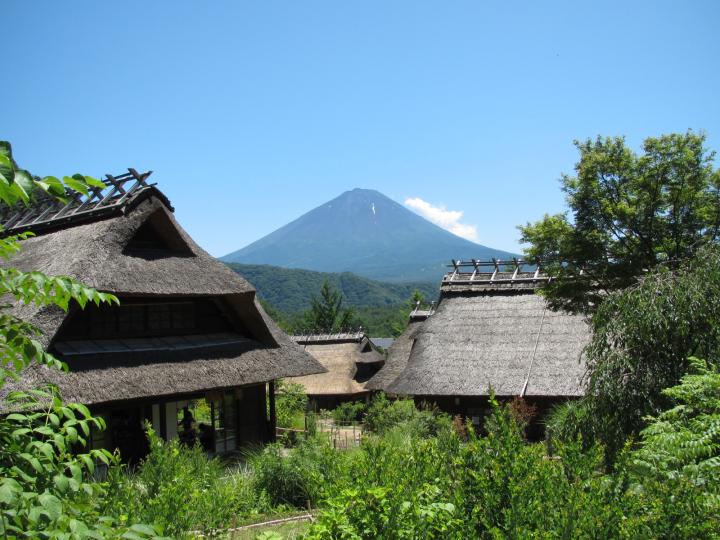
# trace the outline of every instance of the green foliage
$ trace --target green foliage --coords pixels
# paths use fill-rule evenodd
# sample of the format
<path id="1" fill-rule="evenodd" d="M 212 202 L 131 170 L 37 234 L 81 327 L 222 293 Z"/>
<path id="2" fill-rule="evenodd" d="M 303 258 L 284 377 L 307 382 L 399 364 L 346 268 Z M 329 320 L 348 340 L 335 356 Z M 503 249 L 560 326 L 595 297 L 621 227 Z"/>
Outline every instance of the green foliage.
<path id="1" fill-rule="evenodd" d="M 4 397 L 0 409 L 15 411 L 0 417 L 0 531 L 4 538 L 145 538 L 158 535 L 154 528 L 137 524 L 127 527 L 98 512 L 97 502 L 106 492 L 103 484 L 92 480 L 98 463 L 112 467 L 116 459 L 106 452 L 95 450 L 84 452 L 91 429 L 104 429 L 102 420 L 91 416 L 87 408 L 78 404 L 64 404 L 54 388 L 38 388 L 25 392 L 11 392 Z M 71 301 L 83 308 L 88 302 L 101 303 L 118 302 L 114 296 L 91 289 L 68 277 L 51 277 L 38 272 L 24 272 L 11 268 L 2 268 L 0 272 L 0 297 L 14 297 L 19 303 L 57 306 L 66 311 Z M 41 194 L 61 200 L 74 191 L 84 193 L 91 187 L 105 186 L 94 179 L 79 175 L 64 178 L 62 182 L 54 177 L 35 178 L 15 164 L 9 143 L 0 142 L 0 201 L 7 206 L 29 204 Z M 7 312 L 6 304 L 0 313 L 0 390 L 12 379 L 17 379 L 22 371 L 34 364 L 42 364 L 51 369 L 65 369 L 64 365 L 45 351 L 37 339 L 39 329 Z M 6 259 L 20 250 L 22 241 L 31 233 L 0 238 L 0 256 Z"/>
<path id="2" fill-rule="evenodd" d="M 546 271 L 558 278 L 544 289 L 552 305 L 576 311 L 594 311 L 606 294 L 632 285 L 643 273 L 659 264 L 673 264 L 691 257 L 705 244 L 717 243 L 720 226 L 720 171 L 713 168 L 714 153 L 705 148 L 705 136 L 690 131 L 684 134 L 673 134 L 644 140 L 642 155 L 637 155 L 626 146 L 623 138 L 599 138 L 575 143 L 580 153 L 580 161 L 575 165 L 576 176 L 563 175 L 562 182 L 572 214 L 571 220 L 565 214 L 549 216 L 538 222 L 520 227 L 522 241 L 531 244 L 525 252 L 530 259 L 543 261 Z"/>
<path id="3" fill-rule="evenodd" d="M 305 536 L 309 540 L 358 539 L 369 538 L 398 539 L 466 539 L 463 520 L 454 504 L 437 500 L 441 490 L 427 483 L 423 488 L 408 500 L 401 501 L 399 505 L 390 488 L 382 487 L 368 488 L 363 490 L 348 488 L 329 501 L 327 507 Z"/>
<path id="4" fill-rule="evenodd" d="M 506 409 L 501 408 L 491 399 L 493 410 L 486 423 L 487 437 L 478 438 L 471 434 L 469 443 L 462 448 L 460 463 L 468 469 L 468 474 L 462 477 L 465 509 L 474 525 L 477 536 L 485 538 L 507 538 L 540 535 L 568 538 L 586 537 L 617 538 L 621 520 L 619 497 L 615 480 L 601 475 L 602 452 L 594 447 L 584 453 L 580 445 L 575 443 L 557 447 L 557 459 L 548 459 L 541 444 L 524 444 L 521 428 Z"/>
<path id="5" fill-rule="evenodd" d="M 113 520 L 101 517 L 95 507 L 95 500 L 107 493 L 103 484 L 87 480 L 95 473 L 96 464 L 112 465 L 116 459 L 106 451 L 91 450 L 86 453 L 77 451 L 86 445 L 91 429 L 104 429 L 102 420 L 91 416 L 87 408 L 78 404 L 64 404 L 49 388 L 48 391 L 37 390 L 27 393 L 13 393 L 7 403 L 22 412 L 9 413 L 0 423 L 0 507 L 2 518 L 0 533 L 13 537 L 48 538 L 61 534 L 74 535 L 78 537 L 95 534 L 108 536 L 113 534 Z"/>
<path id="6" fill-rule="evenodd" d="M 334 450 L 325 439 L 317 436 L 302 438 L 295 448 L 288 450 L 277 444 L 272 444 L 248 457 L 253 474 L 253 480 L 256 491 L 265 495 L 273 505 L 286 505 L 298 508 L 306 508 L 310 505 L 315 505 L 328 494 L 335 479 L 342 477 L 341 473 L 345 466 L 347 456 Z"/>
<path id="7" fill-rule="evenodd" d="M 505 538 L 527 537 L 568 538 L 585 537 L 608 538 L 620 536 L 622 521 L 622 488 L 616 480 L 601 473 L 602 454 L 598 448 L 585 453 L 579 444 L 559 447 L 559 459 L 548 459 L 541 445 L 524 443 L 521 428 L 506 409 L 492 400 L 493 412 L 486 425 L 487 437 L 477 437 L 471 431 L 468 443 L 462 443 L 452 430 L 441 430 L 437 436 L 394 437 L 396 431 L 391 428 L 382 436 L 370 435 L 348 465 L 347 480 L 335 479 L 334 494 L 326 502 L 308 534 L 309 538 Z"/>
<path id="8" fill-rule="evenodd" d="M 697 355 L 712 359 L 720 359 L 720 249 L 706 246 L 695 259 L 684 264 L 675 271 L 660 268 L 644 277 L 634 287 L 608 295 L 592 319 L 593 337 L 586 351 L 590 371 L 588 389 L 583 405 L 587 410 L 583 417 L 584 422 L 575 424 L 586 440 L 600 439 L 607 448 L 610 458 L 620 450 L 628 436 L 636 436 L 643 425 L 643 416 L 657 414 L 670 402 L 662 390 L 677 384 L 689 367 L 687 357 Z M 562 430 L 570 434 L 573 430 L 566 426 Z"/>
<path id="9" fill-rule="evenodd" d="M 355 309 L 355 319 L 359 325 L 363 328 L 366 334 L 376 337 L 397 337 L 403 332 L 407 325 L 407 312 L 401 304 L 400 306 L 378 307 L 373 307 L 359 308 Z"/>
<path id="10" fill-rule="evenodd" d="M 365 410 L 365 403 L 357 401 L 359 402 L 345 402 L 340 404 L 334 409 L 331 412 L 332 417 L 335 422 L 339 424 L 352 422 L 358 420 Z"/>
<path id="11" fill-rule="evenodd" d="M 307 408 L 308 398 L 304 387 L 300 384 L 282 380 L 277 382 L 276 401 L 276 410 L 277 426 L 287 428 L 297 428 L 296 421 L 297 418 L 303 416 Z"/>
<path id="12" fill-rule="evenodd" d="M 642 533 L 652 532 L 655 536 L 670 538 L 702 538 L 720 534 L 720 374 L 716 366 L 711 369 L 706 361 L 690 358 L 690 374 L 683 376 L 679 385 L 665 390 L 663 394 L 674 401 L 674 405 L 657 416 L 648 418 L 649 424 L 641 433 L 641 446 L 628 457 L 635 484 L 632 491 L 636 494 L 636 505 L 645 511 L 631 524 Z"/>
<path id="13" fill-rule="evenodd" d="M 353 324 L 353 312 L 352 308 L 343 307 L 343 298 L 341 292 L 331 286 L 327 280 L 321 285 L 320 297 L 314 296 L 311 297 L 311 308 L 304 313 L 303 330 L 314 332 L 331 332 L 348 331 Z"/>
<path id="14" fill-rule="evenodd" d="M 181 537 L 191 531 L 209 531 L 219 528 L 228 528 L 243 517 L 272 510 L 267 500 L 255 494 L 250 478 L 240 473 L 228 475 L 225 468 L 218 460 L 207 456 L 199 445 L 189 448 L 182 445 L 177 439 L 164 443 L 148 426 L 147 431 L 150 444 L 150 453 L 135 470 L 112 469 L 109 478 L 109 490 L 102 503 L 103 511 L 122 522 L 137 522 L 154 523 L 174 537 Z"/>
<path id="15" fill-rule="evenodd" d="M 62 181 L 50 175 L 43 178 L 33 176 L 27 171 L 18 167 L 12 156 L 11 144 L 6 141 L 0 141 L 0 199 L 5 205 L 12 206 L 19 204 L 29 204 L 41 194 L 66 202 L 69 195 L 73 192 L 87 194 L 91 188 L 104 188 L 105 184 L 95 178 L 78 174 L 63 177 Z"/>
<path id="16" fill-rule="evenodd" d="M 451 431 L 452 421 L 448 415 L 430 407 L 417 408 L 411 399 L 388 400 L 384 393 L 378 393 L 373 399 L 364 417 L 365 428 L 370 432 L 380 435 L 385 435 L 395 430 L 407 437 L 428 437 Z"/>
<path id="17" fill-rule="evenodd" d="M 153 455 L 132 478 L 124 476 L 111 492 L 125 494 L 106 503 L 122 515 L 134 506 L 146 509 L 128 514 L 154 522 L 184 522 L 173 532 L 179 535 L 190 529 L 205 530 L 228 522 L 233 512 L 242 519 L 256 512 L 276 512 L 282 509 L 316 507 L 321 510 L 306 534 L 309 539 L 354 538 L 507 538 L 530 537 L 557 538 L 700 538 L 718 536 L 718 476 L 720 439 L 720 379 L 716 370 L 693 360 L 696 372 L 683 378 L 681 386 L 666 391 L 668 398 L 679 402 L 653 420 L 641 434 L 641 448 L 623 452 L 612 473 L 604 472 L 602 447 L 557 441 L 553 456 L 548 456 L 542 444 L 528 444 L 510 408 L 491 399 L 491 413 L 485 423 L 485 436 L 477 436 L 470 427 L 466 443 L 451 429 L 418 429 L 419 420 L 433 414 L 440 425 L 444 415 L 414 409 L 410 400 L 391 402 L 380 396 L 369 409 L 377 418 L 390 417 L 374 432 L 368 432 L 358 450 L 338 452 L 322 437 L 303 438 L 294 450 L 271 445 L 249 457 L 249 476 L 219 479 L 217 463 L 208 461 L 202 453 L 176 445 L 153 443 Z M 582 418 L 573 410 L 566 413 Z"/>
<path id="18" fill-rule="evenodd" d="M 562 441 L 574 441 L 587 425 L 592 421 L 589 415 L 589 408 L 586 401 L 578 400 L 580 401 L 569 401 L 554 405 L 544 418 L 546 436 L 550 445 L 550 453 L 552 453 L 552 443 L 557 440 Z"/>
<path id="19" fill-rule="evenodd" d="M 367 335 L 385 337 L 397 337 L 404 331 L 408 323 L 409 310 L 406 304 L 377 307 L 357 307 L 353 305 L 353 315 L 350 326 L 357 327 L 362 327 Z M 268 314 L 280 328 L 289 334 L 300 334 L 311 330 L 311 324 L 307 322 L 306 314 L 302 313 L 281 311 L 261 298 L 260 303 Z"/>
<path id="20" fill-rule="evenodd" d="M 301 319 L 301 315 L 297 314 L 291 314 L 285 313 L 275 307 L 261 297 L 258 297 L 259 303 L 270 318 L 285 332 L 290 335 L 296 334 L 295 327 L 299 326 L 296 321 Z"/>
<path id="21" fill-rule="evenodd" d="M 643 446 L 635 453 L 636 465 L 641 465 L 646 475 L 651 475 L 661 481 L 672 481 L 679 475 L 692 479 L 694 484 L 712 486 L 720 491 L 720 406 L 720 372 L 709 369 L 706 361 L 691 357 L 691 372 L 682 377 L 680 384 L 662 392 L 678 404 L 662 413 L 656 418 L 649 418 L 651 424 L 641 432 Z"/>

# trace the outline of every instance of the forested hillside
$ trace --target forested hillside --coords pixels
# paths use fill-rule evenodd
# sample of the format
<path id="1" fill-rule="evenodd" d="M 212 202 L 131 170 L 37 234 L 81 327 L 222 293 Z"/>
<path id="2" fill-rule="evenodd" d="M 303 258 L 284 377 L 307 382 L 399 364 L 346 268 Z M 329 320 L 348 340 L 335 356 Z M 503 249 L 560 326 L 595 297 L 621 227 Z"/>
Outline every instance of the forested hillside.
<path id="1" fill-rule="evenodd" d="M 250 265 L 228 262 L 228 266 L 249 281 L 257 290 L 260 298 L 282 312 L 295 313 L 304 311 L 310 307 L 312 295 L 317 296 L 324 281 L 328 281 L 330 285 L 341 292 L 347 305 L 357 309 L 369 308 L 397 307 L 405 304 L 415 290 L 419 290 L 427 300 L 433 300 L 438 296 L 439 282 L 433 283 L 385 283 L 364 278 L 349 272 L 337 273 L 329 273 L 298 269 L 289 269 L 265 265 Z"/>

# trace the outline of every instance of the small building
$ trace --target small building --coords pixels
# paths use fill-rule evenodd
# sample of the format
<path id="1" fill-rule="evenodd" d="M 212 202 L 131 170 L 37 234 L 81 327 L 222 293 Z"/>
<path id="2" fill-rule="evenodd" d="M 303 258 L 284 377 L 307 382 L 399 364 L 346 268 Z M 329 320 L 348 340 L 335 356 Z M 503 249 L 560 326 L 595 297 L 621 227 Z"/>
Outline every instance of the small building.
<path id="1" fill-rule="evenodd" d="M 366 388 L 367 381 L 380 370 L 385 361 L 384 355 L 380 354 L 368 337 L 362 331 L 353 333 L 317 334 L 302 336 L 294 336 L 293 340 L 300 345 L 320 363 L 327 371 L 326 373 L 292 378 L 287 380 L 303 385 L 309 398 L 309 410 L 334 409 L 338 404 L 349 401 L 367 400 L 370 391 Z"/>
<path id="2" fill-rule="evenodd" d="M 0 218 L 7 235 L 32 229 L 36 236 L 22 242 L 22 251 L 5 264 L 26 271 L 36 270 L 51 275 L 66 275 L 119 298 L 121 305 L 71 305 L 67 312 L 55 306 L 15 305 L 14 314 L 42 330 L 41 344 L 70 367 L 67 373 L 36 365 L 24 370 L 20 380 L 5 386 L 3 392 L 54 383 L 65 400 L 82 403 L 106 420 L 107 430 L 93 434 L 93 446 L 120 450 L 124 460 L 135 461 L 147 451 L 143 425 L 147 421 L 165 439 L 199 440 L 211 453 L 223 453 L 274 438 L 275 429 L 273 384 L 276 379 L 324 372 L 321 365 L 275 326 L 256 301 L 254 287 L 200 248 L 176 222 L 169 199 L 153 185 L 147 183 L 148 175 L 133 171 L 117 177 L 107 176 L 105 189 L 93 189 L 89 197 L 72 193 L 66 205 L 47 199 L 26 210 L 3 209 Z"/>
<path id="3" fill-rule="evenodd" d="M 583 380 L 586 369 L 583 354 L 590 337 L 589 327 L 584 317 L 551 310 L 536 290 L 549 279 L 540 269 L 516 260 L 508 262 L 496 261 L 453 261 L 454 269 L 442 279 L 440 300 L 436 312 L 424 322 L 412 323 L 405 334 L 398 339 L 391 349 L 386 367 L 375 376 L 369 386 L 392 394 L 413 396 L 416 401 L 433 403 L 450 414 L 460 414 L 479 424 L 487 409 L 487 398 L 491 387 L 498 398 L 505 400 L 520 397 L 536 408 L 539 418 L 553 403 L 582 396 L 584 392 Z M 536 422 L 533 427 L 536 437 L 540 427 Z"/>

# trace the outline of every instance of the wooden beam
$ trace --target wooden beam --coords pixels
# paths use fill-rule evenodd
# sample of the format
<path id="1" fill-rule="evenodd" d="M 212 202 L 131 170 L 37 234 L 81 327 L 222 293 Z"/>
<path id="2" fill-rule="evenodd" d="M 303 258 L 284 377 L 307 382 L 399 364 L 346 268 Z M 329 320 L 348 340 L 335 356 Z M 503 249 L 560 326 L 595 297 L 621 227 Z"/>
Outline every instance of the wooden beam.
<path id="1" fill-rule="evenodd" d="M 271 442 L 276 442 L 276 430 L 277 424 L 276 411 L 275 388 L 275 381 L 268 381 L 268 388 L 269 409 L 270 437 Z"/>

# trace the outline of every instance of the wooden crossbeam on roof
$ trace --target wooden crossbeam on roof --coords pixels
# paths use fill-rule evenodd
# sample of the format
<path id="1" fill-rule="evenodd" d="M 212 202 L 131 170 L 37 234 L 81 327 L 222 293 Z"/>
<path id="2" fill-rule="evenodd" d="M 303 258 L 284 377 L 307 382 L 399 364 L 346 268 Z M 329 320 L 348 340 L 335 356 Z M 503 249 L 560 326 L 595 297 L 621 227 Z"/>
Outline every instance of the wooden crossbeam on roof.
<path id="1" fill-rule="evenodd" d="M 361 328 L 356 331 L 352 332 L 322 333 L 312 333 L 308 334 L 291 336 L 291 339 L 297 343 L 303 344 L 316 343 L 349 342 L 360 342 L 366 335 L 363 329 Z"/>
<path id="2" fill-rule="evenodd" d="M 526 283 L 524 284 L 547 283 L 551 278 L 543 274 L 540 264 L 534 263 L 516 258 L 505 261 L 494 258 L 489 260 L 479 260 L 475 259 L 465 260 L 452 260 L 449 266 L 452 270 L 445 275 L 442 281 L 442 286 L 463 286 L 471 284 L 480 284 L 484 285 Z"/>
<path id="3" fill-rule="evenodd" d="M 0 224 L 5 235 L 31 229 L 37 230 L 100 217 L 121 209 L 136 195 L 156 184 L 148 184 L 147 179 L 153 172 L 138 173 L 134 168 L 129 168 L 127 173 L 116 176 L 108 174 L 103 181 L 105 188 L 90 187 L 86 195 L 66 187 L 65 202 L 54 199 L 42 192 L 38 194 L 29 206 L 19 204 L 12 207 L 0 204 Z"/>
<path id="4" fill-rule="evenodd" d="M 435 301 L 431 301 L 428 306 L 426 302 L 426 309 L 422 309 L 421 301 L 417 301 L 414 309 L 410 312 L 409 317 L 410 321 L 427 319 L 430 316 L 435 313 Z"/>

